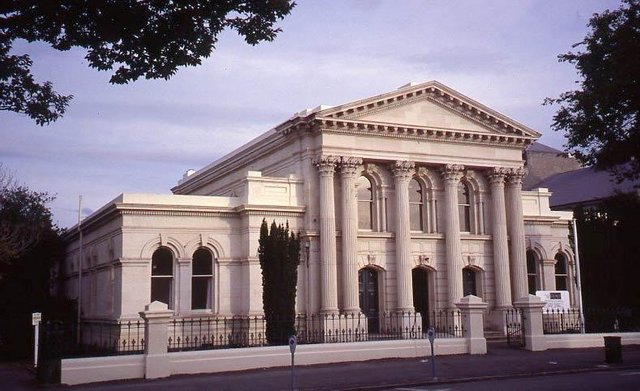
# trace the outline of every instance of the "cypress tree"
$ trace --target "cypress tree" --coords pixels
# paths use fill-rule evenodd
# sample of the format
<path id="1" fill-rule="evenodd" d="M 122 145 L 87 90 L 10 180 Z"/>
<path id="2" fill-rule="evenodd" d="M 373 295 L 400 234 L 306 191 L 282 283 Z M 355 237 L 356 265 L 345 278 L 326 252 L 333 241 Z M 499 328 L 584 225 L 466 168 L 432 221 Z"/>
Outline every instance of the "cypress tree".
<path id="1" fill-rule="evenodd" d="M 267 340 L 269 344 L 286 344 L 289 335 L 295 334 L 295 303 L 297 279 L 297 269 L 300 259 L 299 253 L 300 249 L 299 236 L 289 231 L 288 222 L 286 226 L 278 225 L 273 221 L 269 230 L 265 219 L 263 219 L 261 227 L 258 252 L 262 273 L 263 297 L 263 308 L 265 315 Z"/>

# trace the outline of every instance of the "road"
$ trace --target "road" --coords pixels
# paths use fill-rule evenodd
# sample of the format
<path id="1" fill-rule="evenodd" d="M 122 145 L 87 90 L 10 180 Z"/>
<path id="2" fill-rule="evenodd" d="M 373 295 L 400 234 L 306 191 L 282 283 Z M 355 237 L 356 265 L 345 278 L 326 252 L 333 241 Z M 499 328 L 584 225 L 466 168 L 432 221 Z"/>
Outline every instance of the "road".
<path id="1" fill-rule="evenodd" d="M 532 377 L 467 382 L 452 384 L 444 384 L 407 387 L 390 388 L 383 391 L 503 391 L 510 391 L 514 390 L 523 391 L 565 391 L 569 390 L 592 391 L 608 390 L 625 391 L 635 391 L 640 390 L 640 370 L 632 370 L 588 372 L 584 373 L 562 374 Z"/>

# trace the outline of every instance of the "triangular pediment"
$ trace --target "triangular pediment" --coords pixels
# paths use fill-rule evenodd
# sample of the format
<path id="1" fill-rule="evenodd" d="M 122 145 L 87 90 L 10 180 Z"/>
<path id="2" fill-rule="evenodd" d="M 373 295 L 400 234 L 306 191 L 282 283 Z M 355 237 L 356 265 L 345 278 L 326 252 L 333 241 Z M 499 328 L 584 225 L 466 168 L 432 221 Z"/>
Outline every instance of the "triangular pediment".
<path id="1" fill-rule="evenodd" d="M 395 124 L 400 126 L 421 127 L 439 129 L 462 130 L 484 133 L 491 133 L 491 129 L 484 125 L 479 121 L 474 121 L 425 97 L 425 98 L 411 102 L 406 102 L 382 107 L 377 110 L 358 115 L 350 116 L 349 119 L 370 122 L 391 124 Z"/>
<path id="2" fill-rule="evenodd" d="M 394 91 L 349 103 L 339 106 L 320 110 L 314 113 L 316 118 L 326 118 L 386 124 L 392 124 L 396 126 L 402 126 L 486 133 L 502 136 L 512 136 L 530 138 L 536 138 L 541 137 L 539 133 L 436 81 L 431 81 L 426 83 L 406 85 Z"/>

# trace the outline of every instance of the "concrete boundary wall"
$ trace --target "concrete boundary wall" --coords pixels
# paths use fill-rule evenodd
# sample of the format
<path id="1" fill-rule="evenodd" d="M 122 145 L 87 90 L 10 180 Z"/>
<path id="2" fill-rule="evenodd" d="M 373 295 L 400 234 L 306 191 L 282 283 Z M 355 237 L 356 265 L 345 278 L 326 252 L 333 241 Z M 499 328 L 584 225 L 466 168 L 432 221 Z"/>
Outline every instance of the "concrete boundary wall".
<path id="1" fill-rule="evenodd" d="M 70 385 L 94 382 L 100 382 L 125 379 L 131 379 L 144 378 L 145 374 L 144 354 L 128 355 L 86 358 L 66 359 L 61 360 L 61 383 Z"/>
<path id="2" fill-rule="evenodd" d="M 289 366 L 291 357 L 288 346 L 214 350 L 167 353 L 171 375 L 205 373 L 212 373 Z M 327 344 L 298 345 L 295 356 L 296 365 L 308 365 L 371 360 L 375 359 L 425 357 L 431 354 L 428 340 L 395 340 L 386 341 Z M 71 359 L 62 360 L 61 383 L 71 385 L 125 379 L 145 378 L 145 366 L 144 355 L 130 355 L 128 356 L 117 356 Z M 456 338 L 454 339 L 436 339 L 435 344 L 435 355 L 469 354 L 469 346 L 466 338 Z"/>
<path id="3" fill-rule="evenodd" d="M 560 334 L 546 335 L 544 336 L 547 349 L 575 348 L 604 347 L 604 336 L 620 336 L 622 345 L 633 345 L 640 344 L 640 332 L 635 332 L 633 333 L 599 333 L 577 334 Z"/>

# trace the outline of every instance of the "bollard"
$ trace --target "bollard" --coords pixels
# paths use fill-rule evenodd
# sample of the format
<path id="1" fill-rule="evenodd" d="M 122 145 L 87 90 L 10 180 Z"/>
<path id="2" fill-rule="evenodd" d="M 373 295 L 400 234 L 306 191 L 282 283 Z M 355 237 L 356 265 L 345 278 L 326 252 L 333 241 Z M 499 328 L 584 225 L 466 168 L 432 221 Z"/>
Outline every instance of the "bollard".
<path id="1" fill-rule="evenodd" d="M 605 362 L 610 364 L 613 363 L 622 363 L 622 356 L 621 337 L 617 336 L 604 336 L 605 358 Z"/>

